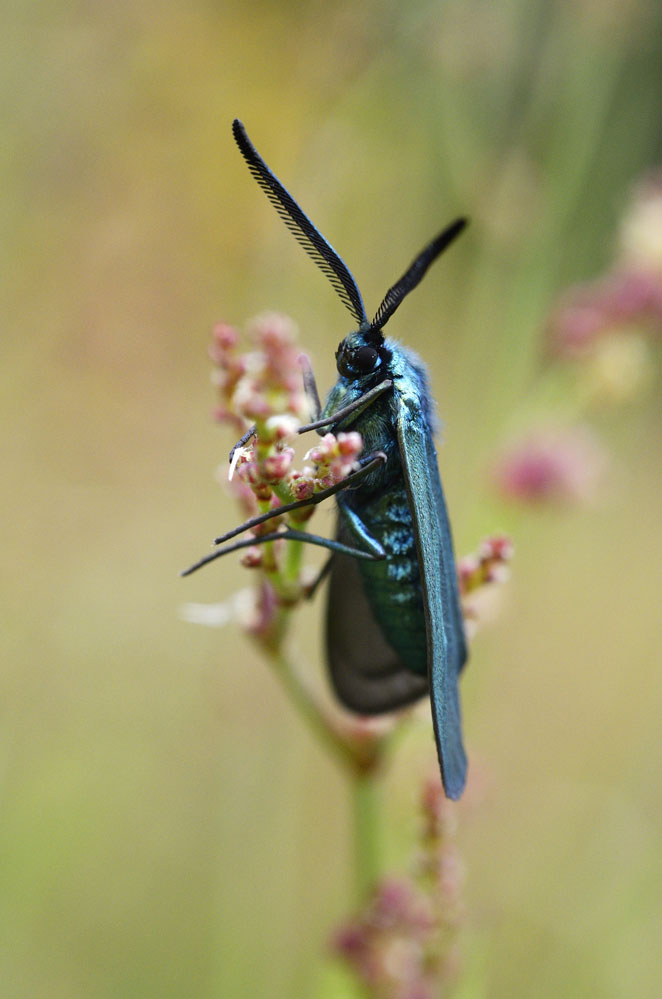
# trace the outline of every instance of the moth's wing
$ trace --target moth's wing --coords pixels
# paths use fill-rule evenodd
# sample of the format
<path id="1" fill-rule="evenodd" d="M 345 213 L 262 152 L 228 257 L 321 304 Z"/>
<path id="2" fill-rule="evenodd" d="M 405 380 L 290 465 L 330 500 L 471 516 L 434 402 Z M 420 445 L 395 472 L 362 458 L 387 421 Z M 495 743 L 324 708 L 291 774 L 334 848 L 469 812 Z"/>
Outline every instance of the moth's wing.
<path id="1" fill-rule="evenodd" d="M 462 738 L 458 677 L 466 658 L 466 647 L 450 528 L 431 432 L 418 413 L 408 410 L 406 401 L 399 397 L 397 421 L 398 445 L 413 519 L 423 591 L 427 634 L 429 682 L 436 741 L 444 787 L 448 798 L 458 799 L 465 787 L 467 764 Z"/>
<path id="2" fill-rule="evenodd" d="M 427 677 L 415 674 L 403 666 L 397 655 L 386 641 L 376 620 L 364 591 L 363 583 L 356 559 L 336 553 L 333 558 L 329 584 L 326 623 L 326 641 L 329 672 L 335 692 L 344 706 L 359 714 L 374 715 L 402 708 L 426 694 L 428 689 Z"/>

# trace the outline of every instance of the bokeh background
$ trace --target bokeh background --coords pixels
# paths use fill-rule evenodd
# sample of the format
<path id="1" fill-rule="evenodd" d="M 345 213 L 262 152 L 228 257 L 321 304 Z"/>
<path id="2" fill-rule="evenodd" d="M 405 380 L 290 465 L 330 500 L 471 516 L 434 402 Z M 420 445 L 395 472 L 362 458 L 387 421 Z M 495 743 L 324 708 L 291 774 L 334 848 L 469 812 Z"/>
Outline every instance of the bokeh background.
<path id="1" fill-rule="evenodd" d="M 6 3 L 2 16 L 3 417 L 3 626 L 0 994 L 8 999 L 316 996 L 329 933 L 350 906 L 350 813 L 344 777 L 302 726 L 263 662 L 239 630 L 195 627 L 178 616 L 183 601 L 220 601 L 248 582 L 231 560 L 184 581 L 177 575 L 238 513 L 212 477 L 229 441 L 213 420 L 207 344 L 214 320 L 241 323 L 267 307 L 292 314 L 324 388 L 334 380 L 333 350 L 348 328 L 343 308 L 268 206 L 233 145 L 229 122 L 240 115 L 259 149 L 352 267 L 370 310 L 424 242 L 456 213 L 470 214 L 473 227 L 402 308 L 388 330 L 425 355 L 447 430 L 441 460 L 459 552 L 471 551 L 489 531 L 510 530 L 518 550 L 499 619 L 478 637 L 462 690 L 473 780 L 459 819 L 466 879 L 460 996 L 658 997 L 662 911 L 659 605 L 660 432 L 654 351 L 647 393 L 596 413 L 594 421 L 613 462 L 594 506 L 514 511 L 491 495 L 487 469 L 506 438 L 530 419 L 547 317 L 562 290 L 608 269 L 633 184 L 661 160 L 662 16 L 656 0 L 467 0 L 298 4 L 283 2 Z M 423 722 L 404 741 L 386 783 L 386 855 L 396 870 L 411 849 L 418 783 L 433 755 L 430 730 Z M 304 612 L 297 633 L 298 653 L 322 687 L 318 606 Z M 330 529 L 330 510 L 315 523 Z"/>

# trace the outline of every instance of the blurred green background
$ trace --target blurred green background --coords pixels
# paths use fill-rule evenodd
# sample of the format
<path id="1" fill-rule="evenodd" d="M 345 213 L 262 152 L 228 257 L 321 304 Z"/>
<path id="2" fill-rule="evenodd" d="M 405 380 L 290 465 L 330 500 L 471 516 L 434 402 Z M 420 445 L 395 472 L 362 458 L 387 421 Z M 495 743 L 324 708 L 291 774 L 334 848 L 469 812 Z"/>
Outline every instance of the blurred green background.
<path id="1" fill-rule="evenodd" d="M 323 388 L 334 380 L 333 350 L 348 328 L 345 310 L 269 208 L 233 145 L 229 122 L 240 115 L 258 148 L 352 267 L 370 310 L 429 237 L 458 212 L 470 214 L 473 227 L 401 310 L 389 329 L 426 357 L 446 428 L 441 460 L 459 552 L 471 551 L 490 530 L 511 529 L 518 551 L 501 616 L 477 641 L 462 691 L 475 788 L 460 809 L 460 843 L 466 869 L 462 996 L 660 996 L 659 941 L 662 937 L 659 606 L 660 429 L 651 395 L 603 414 L 599 429 L 616 455 L 609 487 L 594 509 L 512 515 L 487 498 L 486 467 L 537 376 L 545 318 L 562 288 L 607 268 L 631 184 L 661 159 L 662 15 L 656 0 L 496 1 L 320 3 L 16 3 L 3 4 L 2 86 L 4 502 L 0 996 L 16 999 L 314 996 L 329 932 L 351 905 L 349 805 L 342 776 L 294 715 L 264 663 L 237 629 L 195 628 L 178 617 L 181 602 L 224 600 L 248 579 L 230 559 L 185 582 L 177 575 L 238 513 L 212 478 L 229 440 L 212 421 L 207 343 L 215 319 L 238 323 L 269 307 L 295 317 Z M 419 776 L 434 758 L 430 730 L 425 722 L 403 744 L 387 783 L 387 854 L 396 869 L 411 848 Z M 297 641 L 320 684 L 319 606 L 303 614 Z M 331 510 L 316 525 L 330 528 Z"/>

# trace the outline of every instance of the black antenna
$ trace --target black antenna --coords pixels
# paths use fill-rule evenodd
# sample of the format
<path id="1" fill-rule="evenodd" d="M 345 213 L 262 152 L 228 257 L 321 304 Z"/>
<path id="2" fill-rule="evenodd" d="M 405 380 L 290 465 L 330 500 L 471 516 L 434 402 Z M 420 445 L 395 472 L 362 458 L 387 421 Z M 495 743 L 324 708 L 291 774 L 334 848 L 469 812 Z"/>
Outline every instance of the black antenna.
<path id="1" fill-rule="evenodd" d="M 252 174 L 290 231 L 328 278 L 359 326 L 368 321 L 361 296 L 355 281 L 344 262 L 307 216 L 266 164 L 251 142 L 241 121 L 235 119 L 232 127 L 234 138 Z"/>
<path id="2" fill-rule="evenodd" d="M 391 317 L 407 294 L 413 290 L 420 282 L 430 266 L 434 261 L 466 227 L 468 220 L 464 218 L 459 218 L 448 226 L 424 248 L 412 263 L 405 273 L 387 292 L 370 326 L 371 331 L 379 331 Z"/>

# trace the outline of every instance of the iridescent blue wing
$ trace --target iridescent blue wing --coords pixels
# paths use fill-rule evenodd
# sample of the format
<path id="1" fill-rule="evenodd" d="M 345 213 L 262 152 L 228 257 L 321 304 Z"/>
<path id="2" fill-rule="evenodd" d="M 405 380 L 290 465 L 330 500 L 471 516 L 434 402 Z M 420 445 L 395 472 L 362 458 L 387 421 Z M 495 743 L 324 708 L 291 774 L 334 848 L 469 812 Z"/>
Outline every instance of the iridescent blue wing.
<path id="1" fill-rule="evenodd" d="M 345 707 L 360 714 L 373 715 L 402 708 L 427 694 L 428 677 L 414 673 L 405 667 L 385 639 L 366 596 L 357 560 L 347 556 L 334 554 L 330 576 L 326 623 L 326 645 L 330 678 L 336 694 Z"/>
<path id="2" fill-rule="evenodd" d="M 426 421 L 411 400 L 396 395 L 398 445 L 413 519 L 422 583 L 427 636 L 429 684 L 435 734 L 444 788 L 448 798 L 458 799 L 466 783 L 467 761 L 462 739 L 458 678 L 467 655 L 451 534 L 432 436 Z"/>

